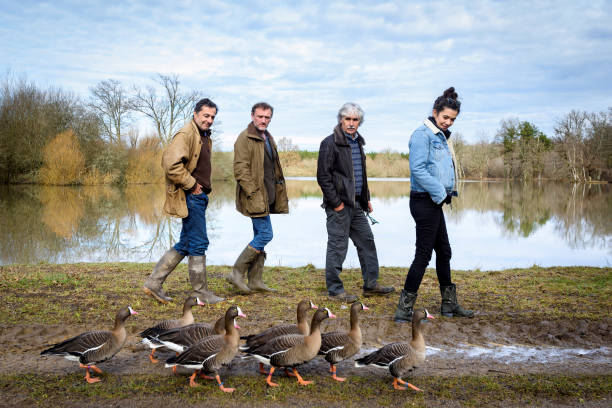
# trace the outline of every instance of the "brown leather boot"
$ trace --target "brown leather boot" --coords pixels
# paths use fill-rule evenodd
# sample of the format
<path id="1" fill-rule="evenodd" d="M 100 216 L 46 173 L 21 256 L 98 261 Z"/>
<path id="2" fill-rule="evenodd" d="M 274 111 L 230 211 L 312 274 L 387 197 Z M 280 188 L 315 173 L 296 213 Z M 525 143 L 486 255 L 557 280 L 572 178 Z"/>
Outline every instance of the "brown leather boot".
<path id="1" fill-rule="evenodd" d="M 193 291 L 191 296 L 198 297 L 202 302 L 210 304 L 221 302 L 226 299 L 217 296 L 208 290 L 207 281 L 206 260 L 206 256 L 189 256 L 188 263 L 189 276 Z"/>
<path id="2" fill-rule="evenodd" d="M 160 302 L 166 304 L 174 299 L 165 294 L 162 288 L 163 283 L 167 277 L 176 267 L 185 256 L 182 255 L 173 248 L 170 248 L 161 258 L 156 265 L 153 271 L 144 284 L 143 289 L 144 293 L 151 296 Z"/>
<path id="3" fill-rule="evenodd" d="M 263 281 L 263 277 L 264 265 L 267 254 L 262 250 L 258 255 L 257 259 L 251 267 L 248 272 L 248 286 L 251 290 L 255 291 L 259 291 L 276 292 L 276 289 L 271 288 L 266 285 Z"/>
<path id="4" fill-rule="evenodd" d="M 251 290 L 244 280 L 244 278 L 251 267 L 257 260 L 259 253 L 254 249 L 248 245 L 247 245 L 237 259 L 230 274 L 226 276 L 226 280 L 234 286 L 240 293 L 245 294 L 251 293 Z"/>

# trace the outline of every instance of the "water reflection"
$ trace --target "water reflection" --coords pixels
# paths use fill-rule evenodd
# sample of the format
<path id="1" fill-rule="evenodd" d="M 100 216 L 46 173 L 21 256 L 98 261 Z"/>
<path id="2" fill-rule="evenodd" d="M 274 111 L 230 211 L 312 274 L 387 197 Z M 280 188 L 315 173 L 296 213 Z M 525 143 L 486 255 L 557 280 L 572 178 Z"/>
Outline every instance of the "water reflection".
<path id="1" fill-rule="evenodd" d="M 573 185 L 554 183 L 465 182 L 461 186 L 460 197 L 447 212 L 450 239 L 453 249 L 453 268 L 497 269 L 505 267 L 539 265 L 586 265 L 609 266 L 611 262 L 612 212 L 612 196 L 609 185 Z M 0 186 L 0 264 L 42 262 L 125 261 L 154 262 L 178 237 L 181 221 L 162 216 L 163 187 L 158 185 L 138 185 L 121 188 L 104 186 L 79 187 Z M 311 263 L 318 267 L 324 266 L 326 238 L 324 211 L 320 208 L 321 196 L 316 180 L 289 180 L 290 215 L 273 216 L 275 238 L 268 248 L 270 255 L 268 263 L 295 266 Z M 408 180 L 370 182 L 375 218 L 381 222 L 373 227 L 381 265 L 409 266 L 414 249 L 414 226 L 408 207 L 410 187 Z M 207 216 L 211 243 L 208 261 L 215 264 L 231 264 L 240 250 L 251 238 L 252 231 L 250 221 L 236 212 L 234 205 L 235 184 L 215 183 Z M 357 267 L 358 263 L 355 251 L 351 248 L 344 266 Z"/>

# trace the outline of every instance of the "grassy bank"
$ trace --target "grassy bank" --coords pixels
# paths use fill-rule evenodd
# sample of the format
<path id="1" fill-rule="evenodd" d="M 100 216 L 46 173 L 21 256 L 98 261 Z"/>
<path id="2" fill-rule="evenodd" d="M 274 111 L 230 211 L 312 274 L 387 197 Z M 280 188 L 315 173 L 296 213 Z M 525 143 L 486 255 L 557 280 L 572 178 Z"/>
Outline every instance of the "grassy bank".
<path id="1" fill-rule="evenodd" d="M 175 311 L 151 301 L 141 295 L 140 287 L 152 269 L 153 264 L 126 263 L 88 264 L 65 264 L 13 265 L 0 267 L 0 321 L 10 324 L 23 323 L 59 323 L 82 324 L 89 321 L 109 320 L 117 308 L 129 304 L 134 308 L 147 310 L 139 319 L 146 322 L 169 315 Z M 551 320 L 567 318 L 574 319 L 604 320 L 611 317 L 610 300 L 612 296 L 612 268 L 572 267 L 557 267 L 547 268 L 533 267 L 529 268 L 487 272 L 473 271 L 453 271 L 453 280 L 457 284 L 463 305 L 468 308 L 509 321 L 530 319 Z M 257 307 L 266 318 L 279 318 L 302 299 L 312 299 L 315 303 L 333 307 L 325 295 L 324 270 L 309 265 L 301 268 L 266 267 L 266 276 L 275 276 L 269 282 L 279 290 L 279 296 L 236 296 L 222 277 L 230 271 L 229 266 L 209 266 L 210 286 L 214 292 L 247 310 Z M 419 291 L 419 304 L 436 309 L 439 302 L 439 292 L 435 272 L 428 270 Z M 190 291 L 185 262 L 166 281 L 165 288 L 179 299 Z M 380 274 L 382 283 L 402 287 L 408 268 L 382 267 Z M 347 291 L 360 293 L 362 284 L 360 270 L 353 269 L 342 272 Z M 396 297 L 367 299 L 373 307 L 392 312 L 397 302 Z M 228 303 L 208 306 L 206 313 L 215 316 L 224 311 Z"/>
<path id="2" fill-rule="evenodd" d="M 360 377 L 352 375 L 346 383 L 335 383 L 323 370 L 307 375 L 316 384 L 302 388 L 292 379 L 280 377 L 281 387 L 274 389 L 264 386 L 264 377 L 250 373 L 227 376 L 226 386 L 237 388 L 231 396 L 221 393 L 213 383 L 202 380 L 202 387 L 195 389 L 188 388 L 185 375 L 173 376 L 168 373 L 123 375 L 105 372 L 100 383 L 90 386 L 83 381 L 83 373 L 76 368 L 68 374 L 38 374 L 35 369 L 18 374 L 0 373 L 0 397 L 7 406 L 96 406 L 103 405 L 144 407 L 203 406 L 283 406 L 306 407 L 333 406 L 407 406 L 551 406 L 568 405 L 606 406 L 612 396 L 612 373 L 599 375 L 501 373 L 492 371 L 485 375 L 462 375 L 460 368 L 447 375 L 424 375 L 418 377 L 418 385 L 425 393 L 393 391 L 389 375 Z M 89 329 L 109 326 L 117 308 L 129 304 L 140 314 L 126 325 L 131 336 L 161 319 L 175 318 L 178 304 L 163 306 L 142 295 L 140 287 L 154 265 L 131 263 L 13 265 L 0 267 L 0 330 L 17 325 L 68 325 Z M 487 272 L 475 271 L 453 271 L 464 307 L 479 311 L 475 320 L 525 325 L 540 321 L 585 320 L 609 324 L 611 316 L 612 268 L 570 267 L 531 268 Z M 325 294 L 323 271 L 312 266 L 297 268 L 275 267 L 266 268 L 265 279 L 280 291 L 275 295 L 236 296 L 221 277 L 231 271 L 229 266 L 210 266 L 210 286 L 219 295 L 228 298 L 227 302 L 198 309 L 196 320 L 211 321 L 233 303 L 240 305 L 248 317 L 241 326 L 252 329 L 260 322 L 284 321 L 294 314 L 294 305 L 303 297 L 338 312 L 339 305 L 330 302 Z M 434 270 L 428 270 L 419 293 L 419 304 L 438 311 L 440 297 Z M 179 300 L 190 291 L 185 264 L 181 264 L 167 281 L 166 289 Z M 366 301 L 372 312 L 384 320 L 391 317 L 397 301 L 396 295 L 388 298 L 370 298 Z M 381 268 L 381 283 L 401 287 L 407 268 Z M 353 268 L 342 273 L 348 291 L 360 293 L 361 273 Z M 0 349 L 0 358 L 10 351 Z M 41 350 L 30 348 L 28 352 L 36 354 Z"/>

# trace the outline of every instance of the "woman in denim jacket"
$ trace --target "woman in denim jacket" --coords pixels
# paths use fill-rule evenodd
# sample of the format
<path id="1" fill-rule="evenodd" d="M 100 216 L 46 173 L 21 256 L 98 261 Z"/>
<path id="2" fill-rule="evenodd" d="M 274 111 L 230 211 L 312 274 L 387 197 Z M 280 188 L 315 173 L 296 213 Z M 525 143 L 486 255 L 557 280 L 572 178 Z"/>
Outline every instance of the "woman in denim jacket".
<path id="1" fill-rule="evenodd" d="M 460 105 L 456 91 L 451 87 L 436 99 L 433 108 L 433 115 L 424 121 L 424 124 L 414 131 L 409 142 L 409 158 L 411 177 L 410 210 L 416 224 L 416 247 L 415 256 L 406 278 L 404 288 L 401 292 L 398 306 L 393 319 L 398 322 L 412 321 L 413 307 L 417 297 L 417 292 L 434 250 L 436 254 L 436 270 L 442 297 L 441 315 L 449 317 L 473 317 L 473 312 L 464 309 L 457 303 L 456 288 L 451 281 L 451 272 L 450 268 L 451 250 L 447 232 L 444 214 L 442 208 L 444 204 L 451 204 L 452 197 L 457 195 L 456 189 L 457 175 L 449 128 L 454 122 L 460 111 Z"/>

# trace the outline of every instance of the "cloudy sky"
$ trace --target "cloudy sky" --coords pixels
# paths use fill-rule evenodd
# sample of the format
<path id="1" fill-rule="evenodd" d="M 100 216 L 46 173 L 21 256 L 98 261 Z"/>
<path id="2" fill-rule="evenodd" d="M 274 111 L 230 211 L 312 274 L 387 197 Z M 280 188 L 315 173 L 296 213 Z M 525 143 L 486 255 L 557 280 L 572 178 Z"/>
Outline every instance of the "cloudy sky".
<path id="1" fill-rule="evenodd" d="M 409 134 L 430 114 L 433 101 L 447 86 L 456 86 L 462 101 L 462 112 L 453 129 L 470 142 L 493 137 L 502 119 L 515 118 L 532 122 L 551 137 L 555 121 L 571 110 L 603 111 L 612 105 L 612 2 L 599 0 L 543 1 L 337 1 L 333 0 L 287 1 L 119 1 L 115 2 L 54 0 L 48 2 L 3 0 L 0 9 L 0 69 L 29 79 L 42 87 L 56 86 L 88 98 L 90 86 L 109 78 L 120 80 L 125 86 L 150 84 L 155 73 L 177 73 L 186 88 L 202 90 L 202 96 L 210 96 L 220 107 L 221 135 L 225 150 L 231 149 L 235 136 L 248 124 L 251 105 L 263 99 L 276 107 L 270 130 L 276 138 L 287 137 L 302 148 L 316 149 L 321 139 L 332 131 L 340 105 L 350 100 L 359 103 L 367 113 L 361 131 L 368 142 L 367 151 L 390 149 L 406 152 Z"/>

